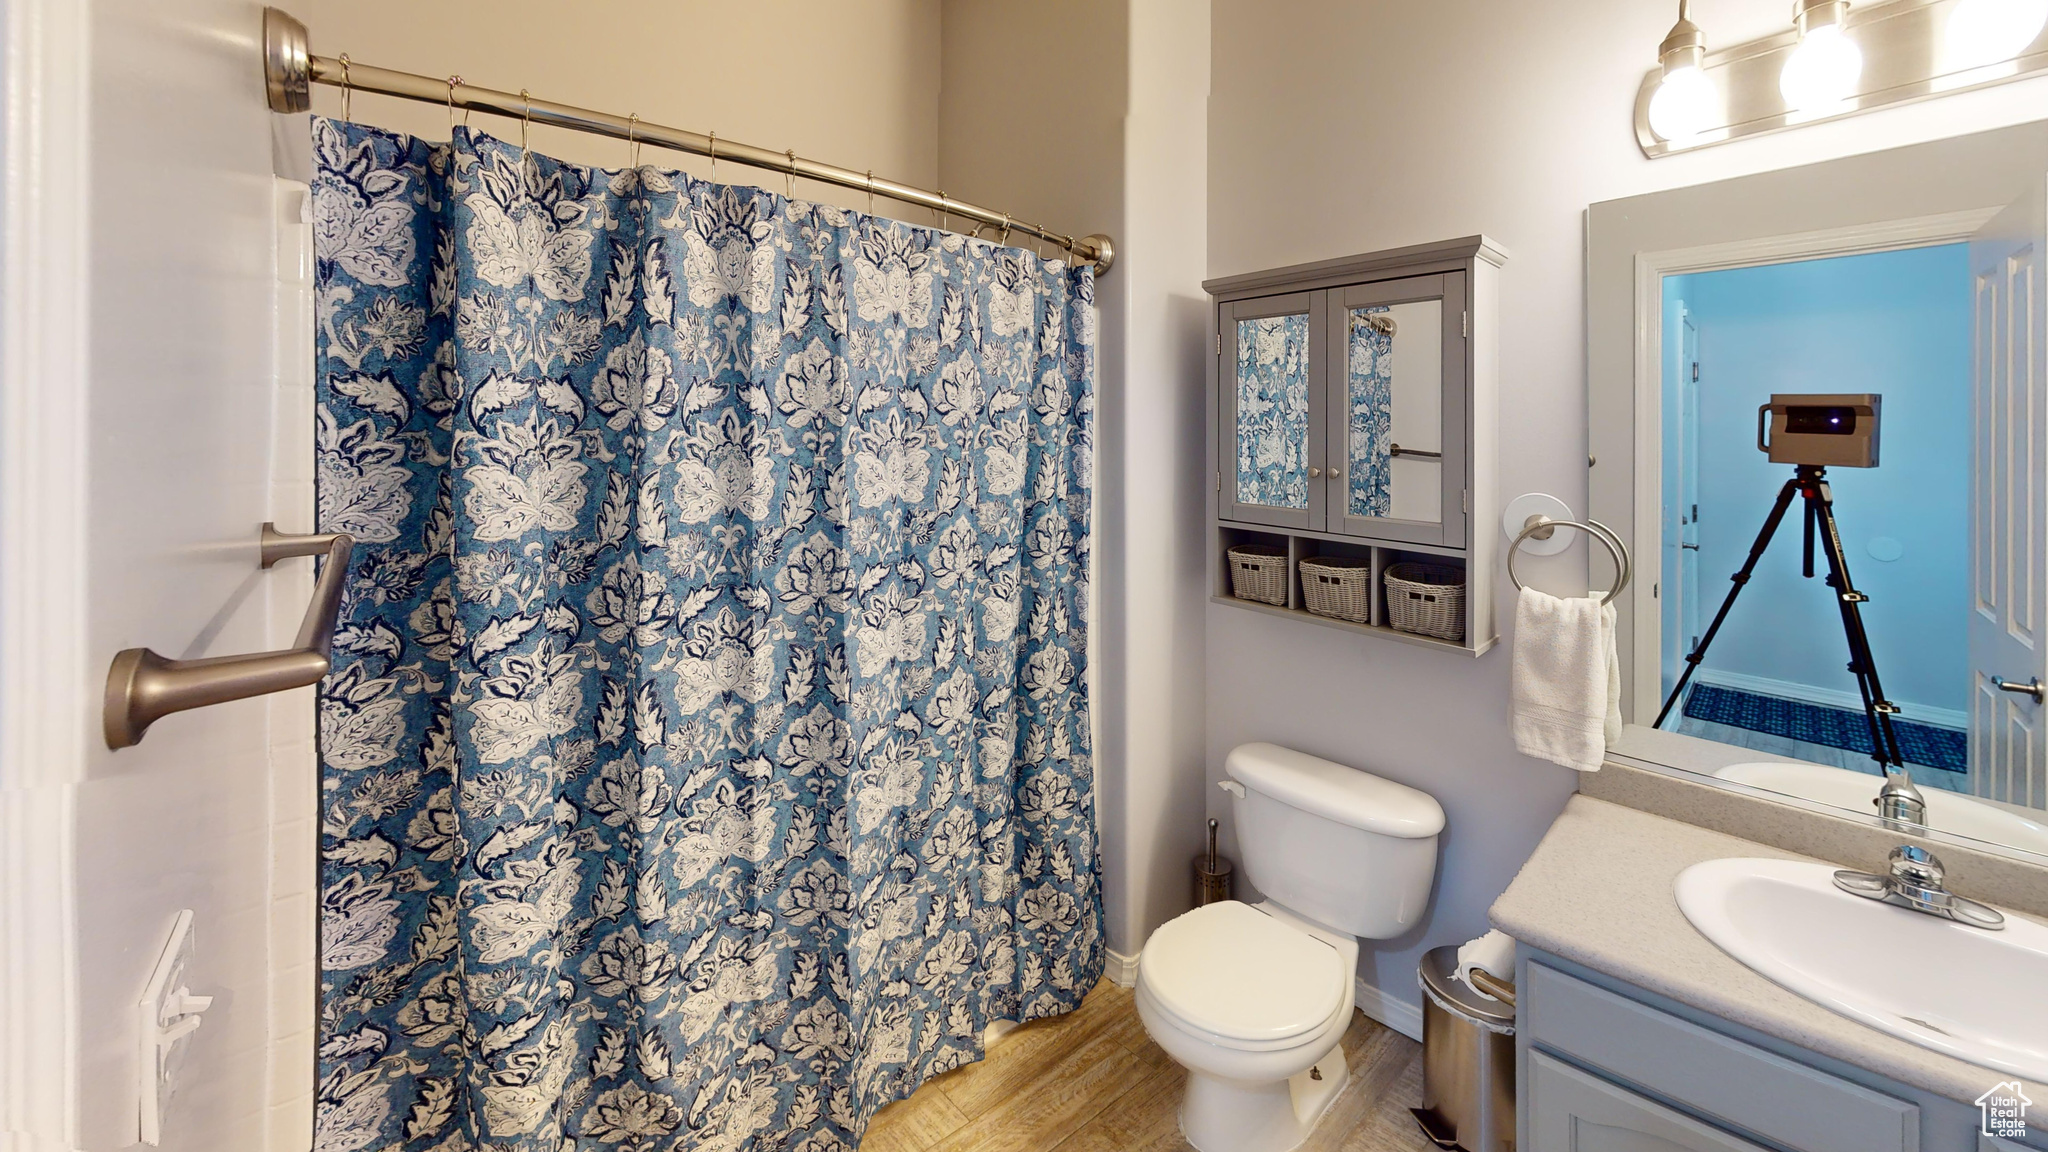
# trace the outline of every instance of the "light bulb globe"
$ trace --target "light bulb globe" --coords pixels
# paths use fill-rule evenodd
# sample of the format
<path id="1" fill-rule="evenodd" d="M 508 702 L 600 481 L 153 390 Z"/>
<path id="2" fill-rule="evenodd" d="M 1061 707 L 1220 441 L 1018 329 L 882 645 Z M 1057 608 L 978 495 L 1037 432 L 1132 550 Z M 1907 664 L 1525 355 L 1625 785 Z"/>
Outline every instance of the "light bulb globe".
<path id="1" fill-rule="evenodd" d="M 1862 53 L 1853 40 L 1844 34 L 1840 26 L 1831 24 L 1809 29 L 1784 65 L 1780 78 L 1780 91 L 1790 108 L 1796 111 L 1812 111 L 1843 102 L 1855 95 L 1863 64 Z"/>
<path id="2" fill-rule="evenodd" d="M 1718 93 L 1711 79 L 1698 66 L 1685 66 L 1670 71 L 1663 77 L 1648 106 L 1647 117 L 1652 132 L 1665 141 L 1683 140 L 1697 135 L 1714 126 Z"/>
<path id="3" fill-rule="evenodd" d="M 1943 70 L 1952 71 L 1981 67 L 2009 60 L 2021 54 L 2039 35 L 2048 22 L 2048 0 L 1962 0 L 1951 13 L 1945 28 L 1942 55 Z"/>

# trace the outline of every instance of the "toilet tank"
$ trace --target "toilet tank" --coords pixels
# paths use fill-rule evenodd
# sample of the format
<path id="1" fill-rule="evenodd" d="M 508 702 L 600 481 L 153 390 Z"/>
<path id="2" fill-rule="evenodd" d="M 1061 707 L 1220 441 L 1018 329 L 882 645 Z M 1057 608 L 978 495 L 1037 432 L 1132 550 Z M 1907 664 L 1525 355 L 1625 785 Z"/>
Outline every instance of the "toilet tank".
<path id="1" fill-rule="evenodd" d="M 1245 877 L 1266 897 L 1299 914 L 1354 937 L 1382 939 L 1398 936 L 1419 921 L 1429 902 L 1444 812 L 1428 793 L 1342 765 L 1268 743 L 1251 743 L 1234 748 L 1225 759 Z"/>

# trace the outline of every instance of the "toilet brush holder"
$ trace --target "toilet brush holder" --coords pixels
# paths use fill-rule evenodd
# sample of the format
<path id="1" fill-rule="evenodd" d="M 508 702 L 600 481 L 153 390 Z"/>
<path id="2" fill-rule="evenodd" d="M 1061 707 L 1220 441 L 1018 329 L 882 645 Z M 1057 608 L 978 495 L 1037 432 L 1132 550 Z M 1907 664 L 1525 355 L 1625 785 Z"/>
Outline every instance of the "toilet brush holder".
<path id="1" fill-rule="evenodd" d="M 1209 823 L 1207 852 L 1195 860 L 1195 905 L 1199 907 L 1232 899 L 1232 882 L 1234 867 L 1230 861 L 1219 856 L 1217 850 L 1218 821 L 1211 819 Z"/>

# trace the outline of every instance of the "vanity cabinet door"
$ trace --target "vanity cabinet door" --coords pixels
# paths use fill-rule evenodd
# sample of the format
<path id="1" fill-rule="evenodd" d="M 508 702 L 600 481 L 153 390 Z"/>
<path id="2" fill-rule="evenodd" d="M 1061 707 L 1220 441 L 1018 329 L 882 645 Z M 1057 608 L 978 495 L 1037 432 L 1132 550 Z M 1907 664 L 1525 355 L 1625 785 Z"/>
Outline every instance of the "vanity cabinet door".
<path id="1" fill-rule="evenodd" d="M 1219 305 L 1219 515 L 1225 520 L 1310 530 L 1323 528 L 1325 507 L 1323 395 L 1327 356 L 1322 338 L 1328 293 L 1296 293 L 1227 303 Z"/>
<path id="2" fill-rule="evenodd" d="M 1529 1094 L 1529 1131 L 1525 1138 L 1528 1152 L 1769 1152 L 1765 1148 L 1554 1059 L 1543 1052 L 1532 1052 L 1529 1057 L 1530 1082 L 1522 1089 Z"/>
<path id="3" fill-rule="evenodd" d="M 1464 271 L 1368 283 L 1329 291 L 1323 342 L 1330 352 L 1327 370 L 1326 531 L 1373 539 L 1459 547 L 1466 544 L 1468 280 Z"/>

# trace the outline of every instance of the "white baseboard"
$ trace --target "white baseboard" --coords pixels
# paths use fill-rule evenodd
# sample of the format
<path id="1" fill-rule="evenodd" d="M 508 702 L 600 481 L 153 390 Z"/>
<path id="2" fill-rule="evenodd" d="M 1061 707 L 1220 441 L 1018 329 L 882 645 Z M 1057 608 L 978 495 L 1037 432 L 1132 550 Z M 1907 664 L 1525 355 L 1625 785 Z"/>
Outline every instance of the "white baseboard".
<path id="1" fill-rule="evenodd" d="M 1702 668 L 1695 675 L 1695 681 L 1739 691 L 1807 702 L 1862 713 L 1862 700 L 1857 694 L 1757 676 Z M 1968 715 L 1961 710 L 1939 708 L 1905 701 L 1895 701 L 1901 710 L 1900 719 L 1962 730 L 1968 730 Z"/>
<path id="2" fill-rule="evenodd" d="M 1106 950 L 1107 961 L 1105 967 L 1104 976 L 1119 986 L 1128 989 L 1134 987 L 1138 969 L 1138 956 L 1124 956 L 1113 950 Z"/>
<path id="3" fill-rule="evenodd" d="M 1418 1042 L 1422 1039 L 1423 1025 L 1419 1000 L 1413 1001 L 1397 998 L 1365 982 L 1360 976 L 1355 984 L 1355 999 L 1357 1007 L 1368 1016 Z"/>

